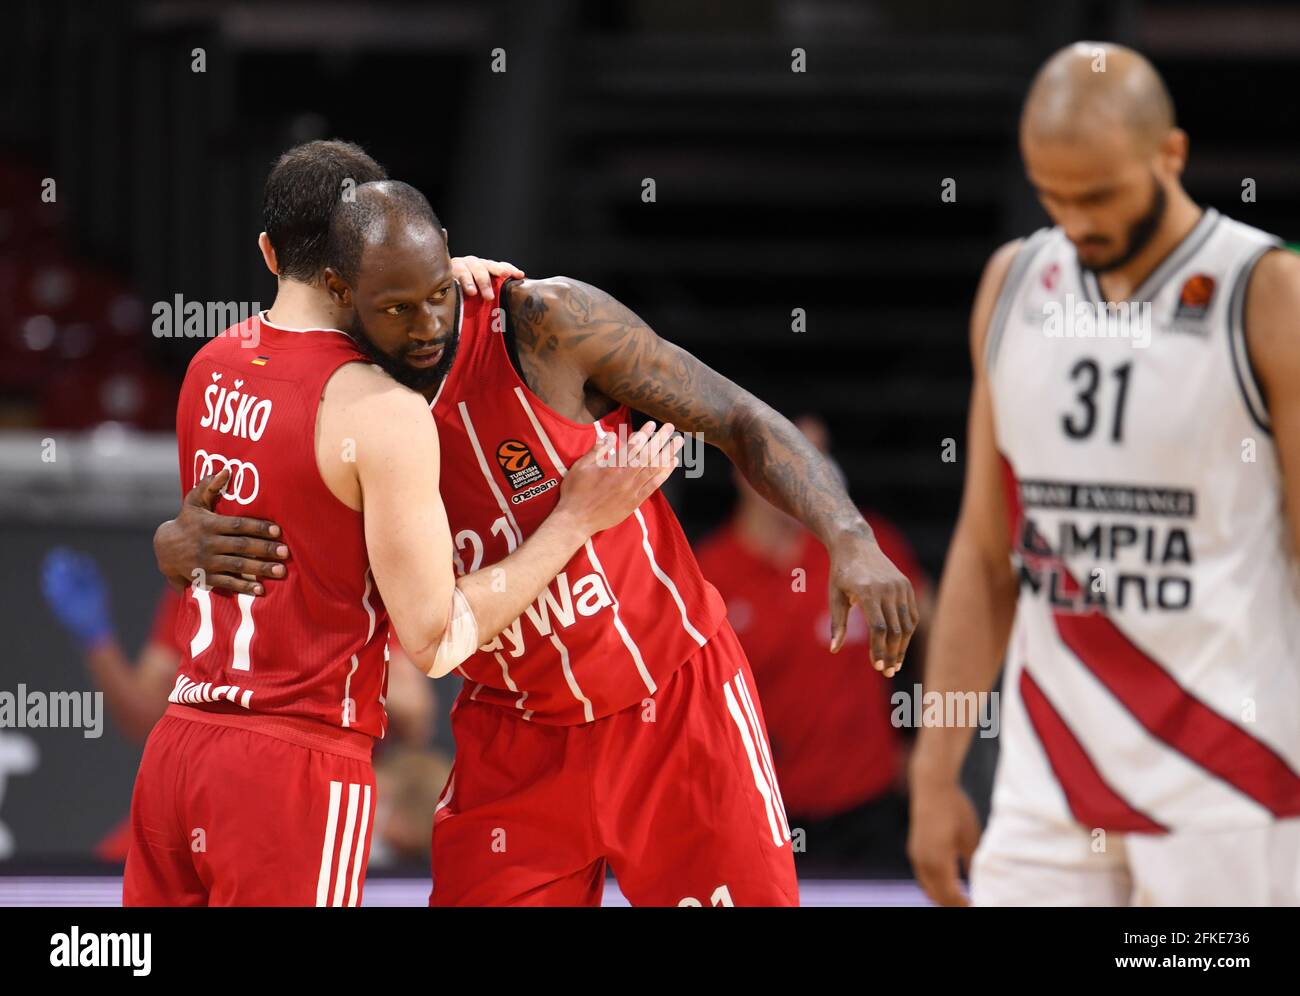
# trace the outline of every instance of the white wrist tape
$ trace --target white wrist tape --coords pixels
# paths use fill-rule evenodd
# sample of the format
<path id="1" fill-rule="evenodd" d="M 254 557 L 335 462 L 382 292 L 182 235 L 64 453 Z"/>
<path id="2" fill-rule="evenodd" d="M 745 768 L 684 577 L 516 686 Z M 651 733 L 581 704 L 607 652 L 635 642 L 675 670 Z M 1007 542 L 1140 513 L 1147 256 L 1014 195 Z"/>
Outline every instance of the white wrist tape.
<path id="1" fill-rule="evenodd" d="M 469 602 L 458 587 L 454 587 L 447 626 L 437 649 L 434 664 L 428 675 L 433 678 L 445 676 L 473 654 L 480 643 L 478 625 Z"/>

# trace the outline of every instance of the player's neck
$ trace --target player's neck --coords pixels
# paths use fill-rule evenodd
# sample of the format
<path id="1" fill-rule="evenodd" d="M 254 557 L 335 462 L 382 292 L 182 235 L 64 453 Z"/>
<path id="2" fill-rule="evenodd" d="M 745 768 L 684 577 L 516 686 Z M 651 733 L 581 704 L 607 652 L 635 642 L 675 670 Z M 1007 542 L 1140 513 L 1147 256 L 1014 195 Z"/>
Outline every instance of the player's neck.
<path id="1" fill-rule="evenodd" d="M 281 327 L 295 329 L 345 329 L 351 315 L 335 306 L 324 290 L 319 287 L 289 279 L 279 279 L 275 300 L 267 313 L 268 320 L 273 324 Z"/>
<path id="2" fill-rule="evenodd" d="M 782 568 L 798 561 L 804 543 L 804 529 L 796 520 L 771 508 L 745 502 L 738 511 L 734 520 L 735 533 L 742 547 L 761 559 Z"/>
<path id="3" fill-rule="evenodd" d="M 1126 301 L 1191 232 L 1203 216 L 1202 210 L 1179 185 L 1172 194 L 1157 231 L 1145 248 L 1127 264 L 1115 270 L 1098 274 L 1098 281 L 1105 298 L 1111 301 Z"/>

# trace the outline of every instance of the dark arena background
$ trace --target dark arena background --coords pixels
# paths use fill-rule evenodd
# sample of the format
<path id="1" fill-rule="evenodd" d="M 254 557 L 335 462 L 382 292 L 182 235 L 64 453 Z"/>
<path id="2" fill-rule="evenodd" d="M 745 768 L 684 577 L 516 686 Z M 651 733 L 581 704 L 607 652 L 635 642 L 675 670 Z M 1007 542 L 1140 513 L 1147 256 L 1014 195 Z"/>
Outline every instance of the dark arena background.
<path id="1" fill-rule="evenodd" d="M 1289 240 L 1300 238 L 1300 11 L 1294 3 L 873 0 L 669 0 L 208 2 L 39 0 L 6 6 L 0 78 L 0 544 L 6 552 L 0 614 L 0 692 L 10 695 L 10 721 L 0 726 L 0 904 L 117 905 L 132 787 L 150 721 L 171 686 L 152 533 L 179 505 L 175 417 L 179 384 L 202 339 L 158 334 L 155 315 L 185 301 L 268 308 L 277 289 L 257 250 L 264 177 L 283 150 L 311 139 L 347 138 L 427 195 L 448 230 L 451 253 L 511 261 L 532 276 L 572 275 L 611 292 L 655 329 L 804 427 L 835 457 L 855 502 L 893 540 L 924 607 L 931 607 L 961 499 L 971 375 L 967 322 L 982 267 L 999 244 L 1049 223 L 1021 167 L 1016 124 L 1033 71 L 1055 50 L 1077 39 L 1113 40 L 1146 54 L 1165 77 L 1192 145 L 1184 183 L 1193 200 Z M 428 826 L 454 752 L 448 715 L 461 683 L 455 676 L 389 694 L 399 733 L 376 754 L 380 797 L 365 905 L 422 905 L 429 895 Z M 880 749 L 887 765 L 854 822 L 820 814 L 844 838 L 821 854 L 813 832 L 796 854 L 803 905 L 928 905 L 907 863 L 907 759 L 916 731 L 886 719 L 834 749 Z M 79 577 L 105 595 L 119 655 L 91 661 L 62 620 L 44 577 L 52 550 L 81 553 Z M 727 457 L 710 448 L 699 475 L 675 474 L 666 491 L 692 544 L 702 544 L 731 518 L 738 491 Z M 94 692 L 76 729 L 21 722 L 26 695 Z M 963 780 L 982 817 L 987 815 L 998 738 L 975 736 Z M 924 667 L 917 642 L 891 685 L 911 695 Z M 743 594 L 729 600 L 733 624 L 780 607 L 748 604 Z M 604 903 L 625 902 L 611 876 Z"/>

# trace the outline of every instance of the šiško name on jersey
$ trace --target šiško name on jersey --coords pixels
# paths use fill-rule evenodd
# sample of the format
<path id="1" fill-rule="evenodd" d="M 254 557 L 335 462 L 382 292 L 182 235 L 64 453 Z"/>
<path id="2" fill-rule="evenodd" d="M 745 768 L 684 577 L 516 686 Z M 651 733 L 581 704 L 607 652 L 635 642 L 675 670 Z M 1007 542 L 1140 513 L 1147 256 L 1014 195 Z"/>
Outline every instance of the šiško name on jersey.
<path id="1" fill-rule="evenodd" d="M 232 473 L 216 507 L 219 513 L 269 519 L 279 524 L 291 554 L 285 578 L 265 584 L 265 596 L 240 595 L 190 586 L 178 624 L 186 646 L 170 701 L 217 713 L 300 717 L 372 739 L 384 734 L 388 618 L 369 569 L 361 514 L 344 506 L 328 489 L 319 474 L 314 442 L 318 404 L 325 384 L 341 365 L 365 359 L 348 335 L 335 330 L 296 330 L 277 327 L 260 314 L 205 345 L 191 361 L 180 394 L 176 422 L 183 493 L 203 478 L 228 467 Z"/>

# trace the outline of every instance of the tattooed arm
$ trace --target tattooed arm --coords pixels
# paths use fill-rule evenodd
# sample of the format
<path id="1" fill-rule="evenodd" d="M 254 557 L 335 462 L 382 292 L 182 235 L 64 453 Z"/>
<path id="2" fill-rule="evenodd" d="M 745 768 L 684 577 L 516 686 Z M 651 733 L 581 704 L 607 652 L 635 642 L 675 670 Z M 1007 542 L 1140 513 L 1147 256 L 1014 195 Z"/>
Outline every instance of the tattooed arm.
<path id="1" fill-rule="evenodd" d="M 762 496 L 806 525 L 823 543 L 831 556 L 830 601 L 833 652 L 843 646 L 849 606 L 859 604 L 871 629 L 872 658 L 877 669 L 892 674 L 900 665 L 919 616 L 910 584 L 881 551 L 830 462 L 783 416 L 679 347 L 660 338 L 631 311 L 600 289 L 566 277 L 510 283 L 506 295 L 520 361 L 526 379 L 568 386 L 585 398 L 588 410 L 597 410 L 602 400 L 625 404 L 659 421 L 671 421 L 684 432 L 696 432 L 727 455 Z"/>

